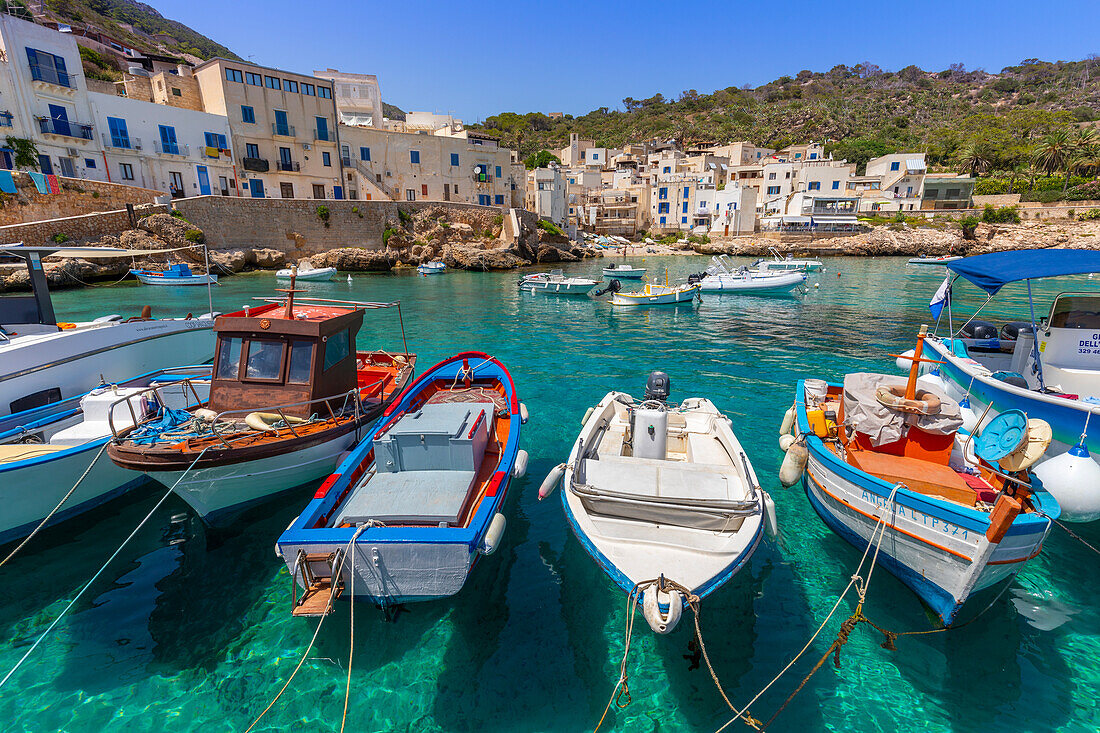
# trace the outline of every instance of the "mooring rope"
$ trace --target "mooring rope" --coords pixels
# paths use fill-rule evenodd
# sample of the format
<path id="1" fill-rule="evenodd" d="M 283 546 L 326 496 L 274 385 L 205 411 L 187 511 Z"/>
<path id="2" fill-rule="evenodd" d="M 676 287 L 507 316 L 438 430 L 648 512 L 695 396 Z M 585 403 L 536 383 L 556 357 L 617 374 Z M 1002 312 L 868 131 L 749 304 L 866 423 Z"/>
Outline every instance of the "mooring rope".
<path id="1" fill-rule="evenodd" d="M 80 590 L 48 627 L 36 640 L 22 657 L 0 681 L 1 689 L 7 682 L 52 631 L 61 620 L 122 551 L 173 492 L 175 488 L 202 457 L 207 449 L 203 449 L 194 460 L 159 500 L 122 543 L 84 586 Z"/>
<path id="2" fill-rule="evenodd" d="M 26 546 L 40 530 L 44 528 L 49 521 L 60 509 L 73 494 L 90 472 L 92 468 L 101 456 L 106 448 L 107 443 L 105 442 L 91 462 L 70 490 L 63 496 L 61 500 L 41 521 L 31 533 L 0 562 L 0 568 L 9 562 L 12 558 Z"/>
<path id="3" fill-rule="evenodd" d="M 317 624 L 314 634 L 293 671 L 283 686 L 267 706 L 244 732 L 249 733 L 272 708 L 281 696 L 288 688 L 296 675 L 303 665 L 316 641 L 325 620 L 329 614 L 335 597 L 335 585 L 339 580 L 348 551 L 354 552 L 354 543 L 366 528 L 366 525 L 361 525 L 353 535 L 333 572 L 332 579 L 333 587 L 325 610 Z"/>
<path id="4" fill-rule="evenodd" d="M 350 689 L 355 642 L 354 625 L 354 586 L 356 573 L 355 562 L 356 559 L 354 547 L 351 547 L 351 575 L 349 595 L 349 610 L 350 620 L 348 668 L 345 695 L 342 718 L 341 722 L 340 733 L 344 732 L 347 716 L 348 707 L 350 696 Z"/>

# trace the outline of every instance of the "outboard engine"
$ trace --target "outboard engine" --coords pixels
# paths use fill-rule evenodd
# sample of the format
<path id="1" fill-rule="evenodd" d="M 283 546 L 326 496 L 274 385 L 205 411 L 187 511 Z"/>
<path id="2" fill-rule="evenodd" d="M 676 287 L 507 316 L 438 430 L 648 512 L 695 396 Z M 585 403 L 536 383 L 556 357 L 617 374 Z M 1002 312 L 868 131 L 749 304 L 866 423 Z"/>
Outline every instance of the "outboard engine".
<path id="1" fill-rule="evenodd" d="M 978 340 L 993 339 L 998 338 L 998 330 L 995 324 L 987 321 L 972 320 L 960 329 L 960 335 L 965 338 L 969 338 Z"/>
<path id="2" fill-rule="evenodd" d="M 669 376 L 665 373 L 661 371 L 653 371 L 648 377 L 645 392 L 643 398 L 644 401 L 653 400 L 663 402 L 667 401 L 671 390 L 671 385 Z"/>
<path id="3" fill-rule="evenodd" d="M 621 291 L 621 282 L 617 279 L 611 279 L 605 288 L 599 290 L 592 293 L 593 297 L 598 297 L 608 293 L 616 293 Z"/>
<path id="4" fill-rule="evenodd" d="M 1000 330 L 1000 338 L 1003 340 L 1015 341 L 1019 337 L 1020 333 L 1028 333 L 1032 332 L 1032 327 L 1030 322 L 1018 321 L 1006 323 Z"/>
<path id="5" fill-rule="evenodd" d="M 701 273 L 688 274 L 687 280 L 688 284 L 693 284 L 699 282 L 706 277 L 707 273 L 702 271 Z"/>

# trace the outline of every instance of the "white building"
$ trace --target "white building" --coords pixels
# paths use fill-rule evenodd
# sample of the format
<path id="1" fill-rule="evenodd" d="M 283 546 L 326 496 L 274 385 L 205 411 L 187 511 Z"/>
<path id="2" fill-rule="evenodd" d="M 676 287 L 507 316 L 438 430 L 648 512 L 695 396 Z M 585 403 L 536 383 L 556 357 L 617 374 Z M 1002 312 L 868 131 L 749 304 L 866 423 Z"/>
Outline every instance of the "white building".
<path id="1" fill-rule="evenodd" d="M 526 197 L 526 209 L 536 214 L 542 219 L 546 219 L 560 226 L 566 224 L 566 191 L 567 185 L 559 167 L 554 165 L 544 168 L 537 168 L 527 172 Z"/>
<path id="2" fill-rule="evenodd" d="M 911 211 L 920 209 L 923 183 L 927 169 L 924 153 L 896 153 L 869 160 L 867 166 L 866 176 L 878 178 L 879 186 L 871 192 L 863 195 L 860 204 L 860 211 Z"/>
<path id="3" fill-rule="evenodd" d="M 103 154 L 95 132 L 78 47 L 73 36 L 4 14 L 0 14 L 0 43 L 4 56 L 0 84 L 0 139 L 8 137 L 31 140 L 37 148 L 40 172 L 106 181 Z M 11 169 L 14 162 L 14 151 L 6 148 L 0 152 L 0 166 Z"/>
<path id="4" fill-rule="evenodd" d="M 88 95 L 95 126 L 99 131 L 105 154 L 107 180 L 161 190 L 178 197 L 202 195 L 237 195 L 229 122 L 224 116 L 92 92 Z"/>
<path id="5" fill-rule="evenodd" d="M 723 190 L 714 192 L 713 211 L 709 234 L 713 236 L 737 236 L 754 232 L 756 225 L 756 209 L 757 193 L 754 188 L 740 186 L 736 184 L 727 184 Z"/>
<path id="6" fill-rule="evenodd" d="M 713 174 L 680 173 L 660 176 L 658 182 L 652 185 L 650 199 L 652 228 L 657 231 L 694 231 L 701 228 L 701 234 L 709 231 L 715 211 L 714 206 L 716 191 Z"/>
<path id="7" fill-rule="evenodd" d="M 315 71 L 313 76 L 333 81 L 334 98 L 339 118 L 339 124 L 364 127 L 383 127 L 383 109 L 379 83 L 376 75 L 348 73 L 329 68 L 323 71 Z"/>

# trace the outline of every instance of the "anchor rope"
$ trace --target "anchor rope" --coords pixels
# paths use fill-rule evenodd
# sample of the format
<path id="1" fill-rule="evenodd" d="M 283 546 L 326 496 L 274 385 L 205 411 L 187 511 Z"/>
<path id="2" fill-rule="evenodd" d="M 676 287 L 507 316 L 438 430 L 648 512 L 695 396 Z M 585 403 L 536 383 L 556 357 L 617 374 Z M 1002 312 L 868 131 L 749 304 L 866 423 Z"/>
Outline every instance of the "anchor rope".
<path id="1" fill-rule="evenodd" d="M 344 732 L 347 716 L 348 707 L 350 696 L 350 690 L 355 642 L 354 611 L 354 586 L 356 575 L 355 563 L 356 559 L 354 547 L 351 547 L 351 565 L 350 569 L 351 573 L 349 596 L 349 601 L 350 621 L 348 666 L 347 679 L 340 733 Z"/>
<path id="2" fill-rule="evenodd" d="M 92 468 L 101 456 L 106 448 L 107 443 L 105 442 L 91 462 L 70 490 L 63 496 L 61 500 L 41 521 L 28 536 L 3 559 L 0 563 L 0 568 L 6 564 L 32 540 L 38 533 L 61 508 L 73 494 L 90 472 Z"/>
<path id="3" fill-rule="evenodd" d="M 73 598 L 47 628 L 35 641 L 23 656 L 0 681 L 1 689 L 74 606 L 77 602 L 122 551 L 173 492 L 175 488 L 202 457 L 208 449 L 203 449 L 187 468 L 150 510 L 147 514 L 101 567 Z"/>
<path id="4" fill-rule="evenodd" d="M 283 686 L 267 706 L 244 732 L 249 733 L 272 708 L 281 696 L 288 688 L 296 675 L 303 665 L 316 641 L 324 622 L 332 608 L 333 601 L 335 596 L 335 584 L 340 576 L 348 552 L 353 550 L 354 543 L 367 527 L 361 525 L 353 535 L 341 556 L 337 566 L 332 575 L 333 591 L 330 595 L 329 600 L 324 612 L 321 616 L 313 635 L 297 664 Z"/>

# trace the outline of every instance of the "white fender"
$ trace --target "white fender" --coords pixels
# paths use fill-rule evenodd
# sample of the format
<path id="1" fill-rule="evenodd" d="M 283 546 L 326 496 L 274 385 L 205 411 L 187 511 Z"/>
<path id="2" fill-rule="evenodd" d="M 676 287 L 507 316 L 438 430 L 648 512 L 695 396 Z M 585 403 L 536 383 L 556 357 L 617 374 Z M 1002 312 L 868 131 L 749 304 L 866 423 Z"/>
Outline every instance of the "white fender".
<path id="1" fill-rule="evenodd" d="M 643 594 L 643 613 L 649 626 L 655 633 L 662 634 L 670 633 L 677 625 L 681 617 L 683 604 L 682 595 L 677 591 L 673 590 L 666 595 L 669 607 L 667 613 L 662 613 L 659 607 L 658 590 L 654 587 L 649 587 Z"/>
<path id="2" fill-rule="evenodd" d="M 781 425 L 779 433 L 782 436 L 790 433 L 795 422 L 796 412 L 795 405 L 792 405 L 785 413 Z"/>
<path id="3" fill-rule="evenodd" d="M 490 555 L 496 550 L 500 543 L 506 527 L 506 519 L 504 515 L 500 513 L 496 513 L 490 523 L 490 525 L 478 549 L 479 552 L 484 555 Z"/>
<path id="4" fill-rule="evenodd" d="M 779 439 L 779 445 L 781 449 L 785 452 L 789 449 L 791 445 L 795 443 L 797 439 L 793 435 L 787 434 L 782 434 Z"/>
<path id="5" fill-rule="evenodd" d="M 513 477 L 518 478 L 522 478 L 526 473 L 529 459 L 529 455 L 526 450 L 520 449 L 517 453 L 512 472 Z"/>
<path id="6" fill-rule="evenodd" d="M 1031 471 L 1042 483 L 1042 488 L 1056 499 L 1061 509 L 1061 519 L 1070 522 L 1090 522 L 1100 517 L 1100 466 L 1090 455 L 1082 441 L 1065 453 L 1051 458 L 1035 466 Z"/>
<path id="7" fill-rule="evenodd" d="M 978 415 L 972 409 L 968 398 L 964 397 L 959 403 L 960 411 L 960 415 L 962 419 L 962 424 L 960 432 L 973 433 L 979 419 Z"/>
<path id="8" fill-rule="evenodd" d="M 519 406 L 519 413 L 521 421 L 521 424 L 526 424 L 529 418 L 529 414 L 528 409 L 525 404 L 521 402 Z"/>
<path id="9" fill-rule="evenodd" d="M 566 468 L 566 463 L 560 463 L 551 470 L 540 486 L 538 494 L 538 498 L 540 501 L 553 493 L 562 479 Z"/>
<path id="10" fill-rule="evenodd" d="M 278 413 L 258 412 L 253 412 L 246 415 L 244 421 L 247 426 L 255 430 L 262 431 L 276 430 L 271 426 L 275 423 L 283 419 Z M 307 419 L 288 415 L 285 420 L 289 424 L 298 424 L 307 422 Z"/>
<path id="11" fill-rule="evenodd" d="M 199 408 L 192 413 L 195 418 L 203 422 L 213 423 L 217 417 L 218 413 L 212 410 L 205 408 Z"/>
<path id="12" fill-rule="evenodd" d="M 765 531 L 770 538 L 774 538 L 778 536 L 778 526 L 775 502 L 767 492 L 763 492 L 763 498 L 764 510 L 763 515 Z"/>
<path id="13" fill-rule="evenodd" d="M 581 425 L 584 426 L 588 421 L 590 417 L 594 411 L 594 407 L 589 407 L 586 411 L 581 421 Z"/>
<path id="14" fill-rule="evenodd" d="M 943 393 L 947 393 L 947 386 L 944 380 L 937 374 L 926 373 L 919 376 L 917 380 L 917 385 L 926 388 L 931 388 Z"/>
<path id="15" fill-rule="evenodd" d="M 781 483 L 786 487 L 791 487 L 800 480 L 806 468 L 808 461 L 808 449 L 801 442 L 796 442 L 787 450 L 786 455 L 780 467 L 779 476 Z"/>
<path id="16" fill-rule="evenodd" d="M 896 365 L 898 369 L 907 372 L 909 371 L 912 363 L 912 361 L 902 357 L 913 357 L 915 353 L 914 349 L 909 349 L 901 354 L 896 360 Z"/>

